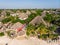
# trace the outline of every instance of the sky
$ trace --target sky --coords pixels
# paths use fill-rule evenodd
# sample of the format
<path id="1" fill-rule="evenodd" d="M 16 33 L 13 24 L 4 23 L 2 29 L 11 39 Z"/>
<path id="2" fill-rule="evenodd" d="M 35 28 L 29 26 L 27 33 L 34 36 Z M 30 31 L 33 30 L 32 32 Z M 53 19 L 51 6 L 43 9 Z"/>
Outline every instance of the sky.
<path id="1" fill-rule="evenodd" d="M 21 9 L 34 8 L 60 8 L 60 0 L 0 0 L 0 9 Z"/>

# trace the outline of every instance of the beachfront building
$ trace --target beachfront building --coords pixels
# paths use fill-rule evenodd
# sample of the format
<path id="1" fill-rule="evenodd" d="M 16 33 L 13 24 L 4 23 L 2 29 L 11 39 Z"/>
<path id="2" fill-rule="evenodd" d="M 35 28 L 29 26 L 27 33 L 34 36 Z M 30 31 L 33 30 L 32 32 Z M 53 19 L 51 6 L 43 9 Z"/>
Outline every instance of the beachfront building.
<path id="1" fill-rule="evenodd" d="M 29 24 L 37 25 L 41 23 L 42 23 L 47 26 L 46 22 L 45 22 L 41 16 L 36 16 Z"/>
<path id="2" fill-rule="evenodd" d="M 15 23 L 14 25 L 12 25 L 10 29 L 13 31 L 13 30 L 16 31 L 16 35 L 19 36 L 23 36 L 24 35 L 25 37 L 25 29 L 24 31 L 25 26 L 26 25 L 24 25 L 19 22 Z M 14 32 L 11 33 L 14 34 Z M 14 37 L 14 36 L 13 35 L 13 37 Z"/>
<path id="3" fill-rule="evenodd" d="M 20 15 L 17 13 L 12 13 L 9 15 L 14 16 Z"/>
<path id="4" fill-rule="evenodd" d="M 6 16 L 6 10 L 4 10 L 1 12 L 1 16 L 4 16 L 2 17 Z"/>
<path id="5" fill-rule="evenodd" d="M 28 9 L 26 12 L 27 15 L 30 15 L 31 13 Z"/>
<path id="6" fill-rule="evenodd" d="M 20 14 L 16 12 L 16 13 L 10 10 L 9 12 L 11 16 L 16 16 Z"/>
<path id="7" fill-rule="evenodd" d="M 13 24 L 14 23 L 9 22 L 7 23 L 5 23 L 4 26 L 9 29 L 10 29 Z"/>
<path id="8" fill-rule="evenodd" d="M 6 28 L 2 22 L 0 22 L 0 32 L 4 32 L 6 29 Z"/>
<path id="9" fill-rule="evenodd" d="M 24 20 L 26 20 L 28 17 L 28 15 L 24 13 L 20 13 L 22 14 L 18 15 L 19 19 Z"/>
<path id="10" fill-rule="evenodd" d="M 36 25 L 41 23 L 42 21 L 41 22 L 41 17 L 39 16 L 35 17 L 30 23 L 30 24 Z"/>
<path id="11" fill-rule="evenodd" d="M 19 22 L 18 22 L 11 26 L 12 27 L 10 28 L 15 30 L 23 25 L 24 24 L 22 24 Z"/>
<path id="12" fill-rule="evenodd" d="M 31 10 L 32 13 L 36 13 L 36 11 L 35 10 Z"/>

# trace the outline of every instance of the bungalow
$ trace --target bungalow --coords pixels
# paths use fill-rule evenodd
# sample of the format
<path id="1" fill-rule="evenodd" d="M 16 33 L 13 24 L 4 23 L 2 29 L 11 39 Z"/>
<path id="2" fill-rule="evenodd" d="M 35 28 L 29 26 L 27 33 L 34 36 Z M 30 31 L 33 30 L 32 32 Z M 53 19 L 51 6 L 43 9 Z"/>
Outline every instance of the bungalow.
<path id="1" fill-rule="evenodd" d="M 20 36 L 24 35 L 25 34 L 25 30 L 23 29 L 25 28 L 24 25 L 18 22 L 16 23 L 10 28 L 17 31 L 17 35 Z"/>
<path id="2" fill-rule="evenodd" d="M 19 13 L 15 13 L 12 11 L 7 11 L 9 12 L 11 16 L 15 16 L 19 15 Z"/>
<path id="3" fill-rule="evenodd" d="M 57 15 L 60 15 L 60 9 L 58 9 L 55 11 L 53 12 Z"/>
<path id="4" fill-rule="evenodd" d="M 15 13 L 13 11 L 9 10 L 7 10 L 7 12 L 11 13 Z"/>
<path id="5" fill-rule="evenodd" d="M 1 12 L 1 16 L 5 16 L 6 14 L 6 10 L 4 10 Z"/>
<path id="6" fill-rule="evenodd" d="M 31 13 L 28 9 L 26 12 L 27 15 L 30 15 Z"/>
<path id="7" fill-rule="evenodd" d="M 24 24 L 22 24 L 19 22 L 18 22 L 11 26 L 12 27 L 10 28 L 15 30 L 23 25 Z"/>
<path id="8" fill-rule="evenodd" d="M 24 20 L 26 20 L 28 17 L 29 16 L 25 13 L 20 13 L 22 14 L 18 15 L 19 19 Z"/>
<path id="9" fill-rule="evenodd" d="M 16 13 L 21 13 L 20 10 L 17 10 Z"/>
<path id="10" fill-rule="evenodd" d="M 0 29 L 1 29 L 3 25 L 1 21 L 0 24 Z"/>
<path id="11" fill-rule="evenodd" d="M 34 18 L 29 24 L 37 25 L 41 23 L 42 23 L 47 26 L 46 22 L 45 22 L 41 16 L 38 16 Z"/>
<path id="12" fill-rule="evenodd" d="M 3 25 L 7 28 L 10 28 L 13 24 L 10 22 L 7 23 Z"/>
<path id="13" fill-rule="evenodd" d="M 12 13 L 9 15 L 13 16 L 17 16 L 19 14 L 15 13 Z"/>
<path id="14" fill-rule="evenodd" d="M 20 15 L 21 12 L 18 10 L 16 12 L 17 15 Z"/>
<path id="15" fill-rule="evenodd" d="M 0 17 L 0 21 L 2 21 L 5 17 L 3 15 Z"/>
<path id="16" fill-rule="evenodd" d="M 6 28 L 2 22 L 0 22 L 0 32 L 4 32 L 6 29 Z"/>
<path id="17" fill-rule="evenodd" d="M 7 11 L 9 12 L 11 16 L 16 16 L 16 15 L 13 11 L 9 10 Z"/>
<path id="18" fill-rule="evenodd" d="M 44 10 L 41 14 L 41 16 L 42 18 L 46 16 L 46 10 Z"/>
<path id="19" fill-rule="evenodd" d="M 17 33 L 18 36 L 22 36 L 25 35 L 25 30 L 21 31 Z"/>
<path id="20" fill-rule="evenodd" d="M 21 12 L 18 10 L 17 9 L 16 13 L 12 12 L 9 14 L 12 16 L 19 16 Z"/>
<path id="21" fill-rule="evenodd" d="M 43 21 L 41 21 L 41 17 L 39 16 L 35 17 L 29 24 L 33 24 L 34 25 L 39 24 Z"/>
<path id="22" fill-rule="evenodd" d="M 36 11 L 35 10 L 31 10 L 32 13 L 36 13 Z"/>

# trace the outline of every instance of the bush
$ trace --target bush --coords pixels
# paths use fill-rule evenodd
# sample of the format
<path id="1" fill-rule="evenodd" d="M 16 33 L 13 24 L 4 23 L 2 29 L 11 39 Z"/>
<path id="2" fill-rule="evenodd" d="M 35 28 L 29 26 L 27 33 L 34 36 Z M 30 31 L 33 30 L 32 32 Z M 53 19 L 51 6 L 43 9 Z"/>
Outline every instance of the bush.
<path id="1" fill-rule="evenodd" d="M 0 32 L 0 36 L 4 36 L 4 32 Z"/>
<path id="2" fill-rule="evenodd" d="M 45 17 L 44 16 L 44 20 L 48 21 L 46 22 L 50 22 L 55 19 L 53 17 L 52 15 L 47 13 Z"/>
<path id="3" fill-rule="evenodd" d="M 6 16 L 10 16 L 10 13 L 8 12 L 6 12 Z"/>
<path id="4" fill-rule="evenodd" d="M 6 23 L 12 20 L 10 18 L 6 18 L 2 20 L 2 23 Z"/>
<path id="5" fill-rule="evenodd" d="M 43 10 L 39 9 L 37 11 L 36 9 L 37 15 L 41 15 L 41 12 L 43 12 Z"/>
<path id="6" fill-rule="evenodd" d="M 23 24 L 26 22 L 23 20 L 21 20 L 18 18 L 15 19 L 14 19 L 10 22 L 14 23 L 19 22 Z"/>
<path id="7" fill-rule="evenodd" d="M 55 31 L 57 29 L 56 25 L 52 25 L 54 26 L 50 26 L 49 28 L 51 31 Z"/>
<path id="8" fill-rule="evenodd" d="M 27 31 L 26 34 L 28 37 L 30 34 L 30 32 Z"/>

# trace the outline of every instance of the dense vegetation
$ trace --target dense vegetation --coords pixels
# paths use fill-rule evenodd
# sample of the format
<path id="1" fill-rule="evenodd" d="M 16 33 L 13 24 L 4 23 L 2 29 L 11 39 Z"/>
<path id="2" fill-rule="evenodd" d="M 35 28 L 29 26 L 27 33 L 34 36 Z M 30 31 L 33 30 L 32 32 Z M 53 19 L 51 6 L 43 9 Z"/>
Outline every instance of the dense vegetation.
<path id="1" fill-rule="evenodd" d="M 41 16 L 41 14 L 44 10 L 41 9 L 31 9 L 37 13 L 32 13 L 30 9 L 28 9 L 31 13 L 26 20 L 21 20 L 21 19 L 20 20 L 18 16 L 10 16 L 10 13 L 9 12 L 6 12 L 6 17 L 2 20 L 2 23 L 8 23 L 8 22 L 11 22 L 11 23 L 16 23 L 16 22 L 19 22 L 23 24 L 25 23 L 28 25 L 26 26 L 26 34 L 27 34 L 27 36 L 37 36 L 40 39 L 41 38 L 41 39 L 53 39 L 58 37 L 58 34 L 57 33 L 55 33 L 56 29 L 57 29 L 57 27 L 59 27 L 60 26 L 60 15 L 59 14 L 52 13 L 52 14 L 46 12 L 46 14 L 45 17 L 42 18 L 43 18 L 46 23 L 49 23 L 50 25 L 49 27 L 47 27 L 43 23 L 40 23 L 39 25 L 36 25 L 35 26 L 33 24 L 29 24 L 30 21 L 33 20 L 36 16 L 38 16 L 38 15 Z M 26 13 L 26 9 L 19 10 L 20 12 Z M 11 36 L 11 34 L 10 31 L 7 32 L 8 36 Z M 15 14 L 17 10 L 14 9 L 14 10 L 10 10 L 13 11 Z M 3 36 L 4 34 L 3 32 L 2 33 L 0 33 L 0 36 Z M 0 14 L 2 10 L 0 10 Z M 56 11 L 56 10 L 53 10 L 53 11 Z M 50 9 L 48 11 L 50 10 Z M 52 24 L 52 25 L 51 25 Z"/>
<path id="2" fill-rule="evenodd" d="M 52 14 L 46 13 L 46 17 L 45 15 L 44 20 L 48 21 L 46 22 L 52 22 L 50 21 L 54 20 L 54 18 Z"/>
<path id="3" fill-rule="evenodd" d="M 25 21 L 21 20 L 16 16 L 12 17 L 14 16 L 10 16 L 2 20 L 2 23 L 6 23 L 10 22 L 14 23 L 18 22 L 25 23 Z"/>
<path id="4" fill-rule="evenodd" d="M 33 26 L 32 24 L 29 24 L 26 29 L 26 34 L 29 36 L 33 35 L 34 37 L 34 35 L 38 37 L 38 38 L 45 39 L 49 39 L 47 38 L 51 39 L 56 38 L 59 36 L 56 34 L 54 34 L 54 32 L 56 29 L 56 27 L 54 26 L 50 27 L 50 29 L 46 27 L 44 26 L 46 25 L 41 24 L 37 26 Z"/>
<path id="5" fill-rule="evenodd" d="M 54 21 L 53 19 L 51 23 L 55 25 L 60 26 L 60 15 L 56 15 L 58 16 L 55 16 Z"/>
<path id="6" fill-rule="evenodd" d="M 44 10 L 38 9 L 36 11 L 37 15 L 41 15 L 41 14 L 43 11 Z"/>
<path id="7" fill-rule="evenodd" d="M 8 12 L 7 15 L 8 17 L 2 20 L 3 23 L 6 23 L 10 21 L 13 23 L 19 22 L 23 24 L 26 23 L 28 23 L 37 16 L 37 14 L 31 13 L 29 17 L 25 20 L 22 20 L 17 17 L 19 16 L 10 16 L 10 14 Z"/>

